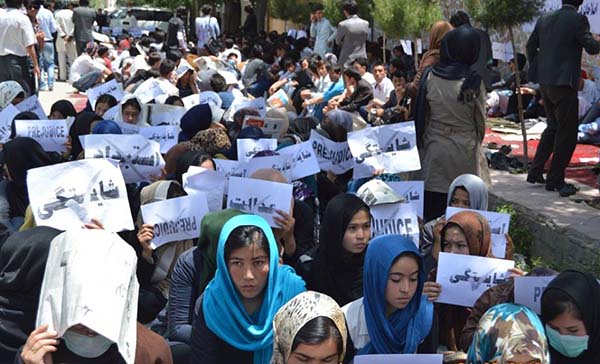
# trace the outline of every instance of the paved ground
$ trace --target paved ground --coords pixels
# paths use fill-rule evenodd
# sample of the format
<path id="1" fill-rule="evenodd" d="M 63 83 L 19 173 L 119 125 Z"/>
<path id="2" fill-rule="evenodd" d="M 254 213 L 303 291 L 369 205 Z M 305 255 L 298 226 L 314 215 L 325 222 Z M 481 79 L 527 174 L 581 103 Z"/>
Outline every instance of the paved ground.
<path id="1" fill-rule="evenodd" d="M 77 111 L 79 111 L 85 108 L 86 99 L 85 94 L 76 94 L 75 89 L 65 82 L 56 82 L 54 86 L 54 90 L 52 92 L 48 91 L 41 91 L 39 94 L 39 99 L 43 107 L 47 114 L 49 115 L 52 104 L 57 101 L 64 99 L 71 101 L 74 105 Z"/>

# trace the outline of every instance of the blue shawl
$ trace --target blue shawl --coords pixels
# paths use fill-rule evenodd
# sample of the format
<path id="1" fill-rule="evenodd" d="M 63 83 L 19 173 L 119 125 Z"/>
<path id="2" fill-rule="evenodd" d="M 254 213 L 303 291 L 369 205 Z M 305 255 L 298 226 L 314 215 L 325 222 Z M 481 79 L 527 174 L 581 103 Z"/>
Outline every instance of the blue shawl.
<path id="1" fill-rule="evenodd" d="M 279 265 L 279 259 L 278 248 L 271 228 L 263 218 L 255 215 L 239 215 L 228 220 L 221 231 L 217 253 L 217 268 L 215 276 L 206 289 L 204 293 L 202 308 L 207 326 L 214 334 L 229 344 L 241 350 L 254 352 L 254 364 L 269 364 L 271 359 L 273 348 L 273 319 L 279 308 L 305 289 L 305 282 L 287 265 Z M 259 311 L 252 316 L 258 318 L 254 321 L 246 311 L 228 271 L 224 251 L 226 241 L 233 230 L 238 226 L 257 226 L 262 230 L 269 242 L 269 262 L 270 266 L 267 285 L 265 289 L 263 301 Z"/>

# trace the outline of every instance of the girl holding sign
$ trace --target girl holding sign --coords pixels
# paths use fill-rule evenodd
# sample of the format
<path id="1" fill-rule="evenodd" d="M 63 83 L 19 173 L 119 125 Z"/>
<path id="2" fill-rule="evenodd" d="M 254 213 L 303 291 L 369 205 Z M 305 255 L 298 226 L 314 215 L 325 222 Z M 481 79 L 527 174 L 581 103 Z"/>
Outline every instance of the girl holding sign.
<path id="1" fill-rule="evenodd" d="M 541 302 L 541 312 L 550 345 L 551 364 L 594 364 L 599 362 L 600 358 L 600 283 L 590 274 L 572 270 L 568 270 L 563 272 L 550 283 L 544 292 Z"/>
<path id="2" fill-rule="evenodd" d="M 415 244 L 409 239 L 399 235 L 384 235 L 374 238 L 366 254 L 364 274 L 364 297 L 357 300 L 343 307 L 348 325 L 349 336 L 358 355 L 375 354 L 409 354 L 416 353 L 418 347 L 429 334 L 432 325 L 433 313 L 433 305 L 422 293 L 426 275 L 421 257 Z"/>
<path id="3" fill-rule="evenodd" d="M 279 257 L 277 244 L 271 229 L 264 219 L 255 215 L 239 215 L 228 220 L 221 231 L 217 255 L 217 270 L 215 276 L 197 302 L 191 340 L 192 356 L 192 363 L 215 364 L 243 363 L 266 364 L 270 363 L 273 352 L 273 319 L 277 311 L 287 302 L 305 289 L 304 281 L 294 273 L 289 266 L 279 264 Z"/>
<path id="4" fill-rule="evenodd" d="M 329 296 L 312 291 L 300 293 L 279 310 L 274 319 L 274 342 L 272 363 L 276 364 L 327 363 L 342 363 L 345 355 L 347 340 L 347 329 L 344 315 L 338 304 Z"/>

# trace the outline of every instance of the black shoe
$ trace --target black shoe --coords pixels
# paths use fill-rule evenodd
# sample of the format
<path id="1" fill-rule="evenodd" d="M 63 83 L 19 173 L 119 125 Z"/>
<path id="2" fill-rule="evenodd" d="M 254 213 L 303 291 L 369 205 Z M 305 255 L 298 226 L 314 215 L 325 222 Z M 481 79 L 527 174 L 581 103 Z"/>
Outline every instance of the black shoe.
<path id="1" fill-rule="evenodd" d="M 546 182 L 542 174 L 535 174 L 529 173 L 527 177 L 527 182 L 530 183 L 535 184 L 537 183 L 541 184 L 545 184 Z"/>
<path id="2" fill-rule="evenodd" d="M 560 196 L 563 197 L 568 197 L 576 194 L 579 190 L 579 189 L 572 184 L 564 183 L 562 185 L 556 186 L 550 184 L 546 184 L 546 190 L 551 191 L 558 191 Z"/>

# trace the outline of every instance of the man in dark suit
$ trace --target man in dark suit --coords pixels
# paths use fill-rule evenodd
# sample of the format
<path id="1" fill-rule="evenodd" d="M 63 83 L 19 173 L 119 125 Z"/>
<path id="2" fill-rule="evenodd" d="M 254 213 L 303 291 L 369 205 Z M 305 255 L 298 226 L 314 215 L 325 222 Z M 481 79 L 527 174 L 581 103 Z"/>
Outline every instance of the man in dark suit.
<path id="1" fill-rule="evenodd" d="M 93 9 L 89 7 L 89 0 L 80 0 L 79 5 L 81 5 L 73 10 L 74 35 L 76 43 L 77 54 L 81 55 L 86 47 L 86 43 L 94 41 L 92 33 L 93 25 L 96 19 L 96 13 Z"/>
<path id="2" fill-rule="evenodd" d="M 533 82 L 539 83 L 547 117 L 547 127 L 543 133 L 527 178 L 529 183 L 545 183 L 547 191 L 558 191 L 561 196 L 567 197 L 576 193 L 576 187 L 565 182 L 565 170 L 569 163 L 576 146 L 578 126 L 578 100 L 577 93 L 581 71 L 582 49 L 591 54 L 600 53 L 600 43 L 597 36 L 592 36 L 587 17 L 576 12 L 584 0 L 563 0 L 563 8 L 540 17 L 527 43 L 527 54 L 530 62 L 529 79 Z M 543 177 L 544 166 L 552 153 L 553 158 L 545 181 Z"/>

